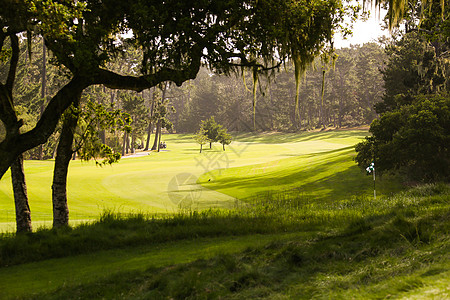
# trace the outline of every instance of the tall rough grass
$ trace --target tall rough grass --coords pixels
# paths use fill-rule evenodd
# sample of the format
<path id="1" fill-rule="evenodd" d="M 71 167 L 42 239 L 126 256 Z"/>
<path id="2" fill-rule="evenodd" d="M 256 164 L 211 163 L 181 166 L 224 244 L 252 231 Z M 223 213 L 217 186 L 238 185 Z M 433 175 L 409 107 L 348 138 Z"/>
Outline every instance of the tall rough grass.
<path id="1" fill-rule="evenodd" d="M 260 194 L 244 203 L 237 203 L 235 209 L 229 210 L 212 209 L 200 212 L 187 209 L 181 213 L 169 215 L 123 214 L 105 211 L 98 221 L 88 224 L 83 224 L 74 228 L 68 227 L 56 229 L 41 229 L 34 233 L 17 235 L 5 234 L 0 237 L 0 266 L 11 265 L 57 257 L 62 257 L 108 249 L 129 247 L 137 245 L 148 245 L 184 239 L 252 234 L 319 230 L 328 231 L 338 228 L 347 228 L 348 233 L 365 232 L 380 224 L 388 223 L 391 229 L 398 231 L 398 235 L 411 243 L 427 243 L 434 238 L 436 229 L 431 226 L 433 212 L 446 212 L 450 216 L 449 205 L 450 188 L 446 184 L 421 186 L 393 196 L 374 199 L 363 196 L 356 196 L 346 200 L 331 202 L 318 202 L 304 195 L 297 190 Z"/>
<path id="2" fill-rule="evenodd" d="M 343 201 L 319 203 L 293 191 L 258 195 L 246 204 L 240 204 L 232 211 L 187 212 L 170 218 L 150 220 L 144 217 L 141 222 L 158 225 L 158 230 L 170 229 L 174 235 L 182 227 L 189 236 L 211 234 L 250 234 L 254 232 L 268 232 L 313 230 L 307 235 L 293 235 L 290 239 L 275 240 L 263 246 L 251 247 L 238 253 L 219 255 L 210 259 L 158 269 L 117 274 L 97 282 L 64 287 L 57 291 L 42 295 L 37 295 L 35 299 L 92 298 L 139 299 L 252 299 L 256 298 L 273 299 L 363 299 L 408 298 L 411 294 L 423 298 L 422 288 L 434 292 L 429 298 L 444 299 L 448 282 L 450 251 L 450 189 L 448 185 L 431 185 L 418 187 L 406 192 L 376 200 L 359 196 Z M 121 222 L 128 222 L 128 218 L 109 213 L 103 217 L 99 224 L 122 227 Z M 435 278 L 443 282 L 436 286 Z"/>

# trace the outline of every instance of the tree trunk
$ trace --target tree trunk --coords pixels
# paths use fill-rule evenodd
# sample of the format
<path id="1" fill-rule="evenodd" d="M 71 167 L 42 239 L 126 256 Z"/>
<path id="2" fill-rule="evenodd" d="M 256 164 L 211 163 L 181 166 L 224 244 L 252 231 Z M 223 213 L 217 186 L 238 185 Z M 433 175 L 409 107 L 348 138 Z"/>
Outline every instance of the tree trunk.
<path id="1" fill-rule="evenodd" d="M 159 131 L 158 146 L 158 150 L 156 151 L 160 152 L 161 140 L 161 135 L 162 137 L 161 130 L 161 125 Z"/>
<path id="2" fill-rule="evenodd" d="M 142 150 L 146 151 L 149 150 L 149 146 L 151 137 L 152 127 L 152 122 L 150 122 L 150 123 L 147 130 L 147 136 L 145 148 Z"/>
<path id="3" fill-rule="evenodd" d="M 23 124 L 23 120 L 18 120 L 14 106 L 13 91 L 20 51 L 19 46 L 19 40 L 17 34 L 11 34 L 10 37 L 12 53 L 10 61 L 10 65 L 8 75 L 5 84 L 0 83 L 0 117 L 6 131 L 6 136 L 0 145 L 5 145 L 0 148 L 0 164 L 4 164 L 1 168 L 2 173 L 0 179 L 4 173 L 10 166 L 16 214 L 16 220 L 17 232 L 32 232 L 30 209 L 28 203 L 27 190 L 23 166 L 23 157 L 22 152 L 18 152 L 16 147 L 7 146 L 8 141 L 16 141 L 20 133 L 20 128 Z M 4 35 L 0 37 L 0 48 L 6 36 Z M 10 155 L 8 160 L 3 157 Z"/>
<path id="4" fill-rule="evenodd" d="M 43 40 L 43 47 L 42 49 L 43 53 L 42 60 L 43 58 L 42 69 L 42 78 L 41 93 L 42 103 L 40 109 L 40 115 L 41 117 L 43 113 L 45 108 L 46 86 L 46 50 L 45 43 Z M 39 160 L 43 160 L 43 144 L 39 144 Z"/>
<path id="5" fill-rule="evenodd" d="M 343 102 L 344 104 L 343 97 L 344 99 L 343 90 L 343 79 L 341 75 L 340 80 L 340 89 L 341 87 L 339 101 L 338 118 L 338 128 L 340 128 L 342 127 L 343 111 Z"/>
<path id="6" fill-rule="evenodd" d="M 102 144 L 106 145 L 106 132 L 105 130 L 101 130 L 99 133 L 99 137 L 102 142 Z"/>
<path id="7" fill-rule="evenodd" d="M 131 153 L 134 154 L 135 152 L 135 145 L 136 139 L 135 135 L 132 134 L 131 141 Z"/>
<path id="8" fill-rule="evenodd" d="M 154 143 L 151 149 L 152 150 L 158 150 L 158 145 L 159 137 L 161 130 L 161 121 L 158 121 L 156 129 Z"/>
<path id="9" fill-rule="evenodd" d="M 72 143 L 73 145 L 74 134 L 78 121 L 78 114 L 74 114 L 72 109 L 69 109 L 66 113 L 66 117 L 64 120 L 59 143 L 58 145 L 54 168 L 52 191 L 53 213 L 53 227 L 69 226 L 69 211 L 67 203 L 67 179 L 69 164 L 73 154 Z M 73 103 L 74 107 L 79 107 L 79 104 L 81 93 L 77 95 L 77 99 Z"/>
<path id="10" fill-rule="evenodd" d="M 201 154 L 202 152 L 202 144 L 199 145 L 201 145 L 200 152 Z"/>
<path id="11" fill-rule="evenodd" d="M 212 142 L 210 142 L 210 149 L 212 149 Z"/>
<path id="12" fill-rule="evenodd" d="M 28 202 L 27 190 L 23 166 L 23 156 L 21 153 L 11 165 L 11 174 L 14 197 L 16 214 L 16 221 L 17 233 L 26 232 L 32 232 L 31 213 Z"/>
<path id="13" fill-rule="evenodd" d="M 53 148 L 52 157 L 52 159 L 55 159 L 56 158 L 56 154 L 57 148 L 55 145 Z M 58 138 L 58 142 L 59 144 L 59 140 Z"/>
<path id="14" fill-rule="evenodd" d="M 150 115 L 150 121 L 147 132 L 147 136 L 146 145 L 144 149 L 144 151 L 148 151 L 149 150 L 149 146 L 151 137 L 152 129 L 153 131 L 152 121 L 154 109 L 155 99 L 155 91 L 153 91 L 152 97 L 152 101 Z"/>
<path id="15" fill-rule="evenodd" d="M 125 131 L 123 137 L 122 153 L 122 156 L 125 156 L 126 140 L 128 136 L 128 132 Z"/>
<path id="16" fill-rule="evenodd" d="M 322 70 L 322 79 L 321 96 L 321 100 L 320 117 L 321 124 L 324 130 L 325 129 L 326 129 L 324 118 L 324 97 L 325 79 L 325 70 Z"/>
<path id="17" fill-rule="evenodd" d="M 130 141 L 129 134 L 128 132 L 126 136 L 126 140 L 125 143 L 126 141 L 125 150 L 126 154 L 129 154 L 130 145 Z"/>

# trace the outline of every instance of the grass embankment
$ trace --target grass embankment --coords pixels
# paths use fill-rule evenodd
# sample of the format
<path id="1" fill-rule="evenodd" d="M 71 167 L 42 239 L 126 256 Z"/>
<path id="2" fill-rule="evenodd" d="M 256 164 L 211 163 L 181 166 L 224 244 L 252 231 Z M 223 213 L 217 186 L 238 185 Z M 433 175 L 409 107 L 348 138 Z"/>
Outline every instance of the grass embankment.
<path id="1" fill-rule="evenodd" d="M 271 194 L 230 211 L 208 211 L 193 213 L 162 219 L 149 219 L 142 215 L 128 218 L 107 214 L 98 222 L 73 229 L 57 230 L 42 230 L 30 235 L 3 237 L 0 241 L 0 294 L 3 298 L 68 299 L 116 298 L 121 299 L 155 299 L 258 298 L 276 299 L 321 298 L 448 298 L 450 290 L 450 187 L 446 185 L 428 185 L 389 197 L 381 197 L 376 200 L 360 196 L 332 203 L 325 201 L 314 202 L 290 191 Z"/>

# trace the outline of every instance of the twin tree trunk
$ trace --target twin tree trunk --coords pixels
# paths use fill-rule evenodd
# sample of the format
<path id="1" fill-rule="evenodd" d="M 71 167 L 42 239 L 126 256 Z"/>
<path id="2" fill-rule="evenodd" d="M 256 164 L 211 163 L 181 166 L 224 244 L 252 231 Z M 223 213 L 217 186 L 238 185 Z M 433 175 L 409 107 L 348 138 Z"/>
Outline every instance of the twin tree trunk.
<path id="1" fill-rule="evenodd" d="M 157 150 L 159 149 L 158 145 L 159 137 L 161 133 L 161 120 L 159 120 L 157 124 L 155 135 L 154 143 L 151 149 L 152 150 Z"/>
<path id="2" fill-rule="evenodd" d="M 66 113 L 64 120 L 59 143 L 57 148 L 57 152 L 54 169 L 52 189 L 53 215 L 53 227 L 69 226 L 69 211 L 67 203 L 67 177 L 69 164 L 73 154 L 72 146 L 74 138 L 74 134 L 78 121 L 78 115 L 74 114 L 72 109 L 69 109 Z M 81 94 L 78 94 L 72 105 L 78 108 Z"/>
<path id="3" fill-rule="evenodd" d="M 155 92 L 153 90 L 150 114 L 150 120 L 149 125 L 147 131 L 147 136 L 146 145 L 144 149 L 144 151 L 148 151 L 151 137 L 151 135 L 153 128 L 152 120 L 153 116 L 155 100 L 156 96 Z"/>

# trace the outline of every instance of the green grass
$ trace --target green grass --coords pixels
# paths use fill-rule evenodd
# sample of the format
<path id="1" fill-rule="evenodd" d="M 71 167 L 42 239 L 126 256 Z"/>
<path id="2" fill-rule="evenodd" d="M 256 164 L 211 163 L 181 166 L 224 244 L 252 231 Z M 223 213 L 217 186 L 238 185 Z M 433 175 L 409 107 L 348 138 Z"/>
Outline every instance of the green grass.
<path id="1" fill-rule="evenodd" d="M 424 186 L 388 197 L 380 197 L 375 201 L 361 196 L 332 203 L 308 201 L 292 192 L 273 193 L 265 199 L 259 199 L 230 211 L 215 211 L 193 212 L 155 220 L 144 215 L 130 216 L 106 214 L 98 222 L 72 229 L 56 230 L 41 230 L 32 234 L 17 236 L 12 235 L 1 237 L 0 298 L 47 299 L 214 299 L 218 298 L 237 299 L 257 298 L 274 299 L 369 299 L 392 298 L 443 299 L 449 296 L 450 276 L 450 186 L 441 184 Z M 35 254 L 40 247 L 44 248 L 41 254 Z"/>
<path id="2" fill-rule="evenodd" d="M 323 200 L 334 201 L 348 198 L 357 195 L 370 195 L 373 190 L 373 185 L 370 177 L 366 177 L 355 164 L 352 158 L 354 153 L 353 146 L 345 148 L 312 154 L 308 154 L 292 157 L 255 165 L 230 168 L 223 170 L 215 170 L 202 175 L 198 180 L 204 187 L 242 199 L 248 199 L 268 192 L 294 190 L 306 197 L 319 201 Z M 399 189 L 399 184 L 395 181 L 378 179 L 378 195 L 388 194 Z"/>
<path id="3" fill-rule="evenodd" d="M 210 259 L 217 255 L 230 254 L 242 251 L 248 247 L 264 245 L 275 239 L 283 239 L 284 235 L 252 235 L 250 236 L 207 238 L 170 242 L 154 245 L 140 246 L 129 248 L 125 251 L 121 249 L 108 250 L 63 258 L 57 258 L 0 269 L 0 291 L 1 298 L 20 297 L 27 297 L 34 293 L 47 293 L 63 286 L 69 286 L 91 284 L 95 284 L 103 280 L 107 280 L 110 276 L 124 272 L 141 272 L 151 269 L 156 269 L 177 264 L 188 263 L 200 259 Z M 20 282 L 16 278 L 21 278 Z"/>
<path id="4" fill-rule="evenodd" d="M 234 141 L 224 153 L 218 144 L 201 154 L 191 135 L 164 135 L 163 138 L 169 146 L 167 150 L 159 153 L 153 152 L 146 157 L 124 159 L 118 164 L 101 168 L 90 162 L 71 161 L 69 172 L 68 191 L 70 218 L 74 224 L 98 218 L 104 210 L 113 210 L 123 212 L 134 212 L 170 214 L 178 211 L 180 207 L 198 210 L 213 208 L 233 208 L 237 199 L 242 199 L 263 191 L 298 188 L 304 193 L 316 198 L 344 197 L 357 194 L 371 194 L 371 178 L 360 172 L 352 161 L 352 146 L 363 138 L 368 132 L 361 130 L 292 134 L 263 134 L 253 135 L 245 134 L 236 136 Z M 51 206 L 51 182 L 53 161 L 26 161 L 25 166 L 32 217 L 35 229 L 41 226 L 51 226 L 52 215 Z M 0 182 L 0 231 L 13 231 L 15 216 L 10 176 L 7 172 Z M 388 193 L 397 190 L 399 186 L 383 180 L 380 184 L 380 192 Z M 221 169 L 215 173 L 219 180 L 205 183 L 204 172 Z M 245 172 L 250 173 L 252 178 L 247 178 Z M 183 174 L 193 174 L 183 178 Z M 199 184 L 195 181 L 200 176 Z"/>
<path id="5" fill-rule="evenodd" d="M 397 192 L 402 188 L 396 179 L 386 177 L 378 182 L 378 196 L 375 201 L 372 196 L 372 179 L 354 166 L 352 145 L 365 136 L 365 131 L 334 131 L 321 133 L 239 135 L 225 153 L 218 147 L 201 154 L 187 135 L 169 135 L 166 140 L 170 151 L 152 154 L 141 158 L 129 158 L 111 167 L 98 168 L 90 163 L 73 162 L 70 171 L 69 202 L 72 220 L 96 220 L 73 227 L 56 229 L 40 228 L 33 233 L 17 235 L 10 233 L 0 234 L 0 299 L 255 299 L 370 299 L 393 298 L 432 299 L 448 298 L 450 293 L 450 187 L 444 184 L 424 185 L 405 192 Z M 50 182 L 52 161 L 26 163 L 33 221 L 50 222 Z M 0 182 L 0 221 L 7 222 L 12 217 L 5 216 L 5 210 L 13 210 L 9 181 L 6 175 Z M 182 177 L 184 173 L 195 175 Z"/>

